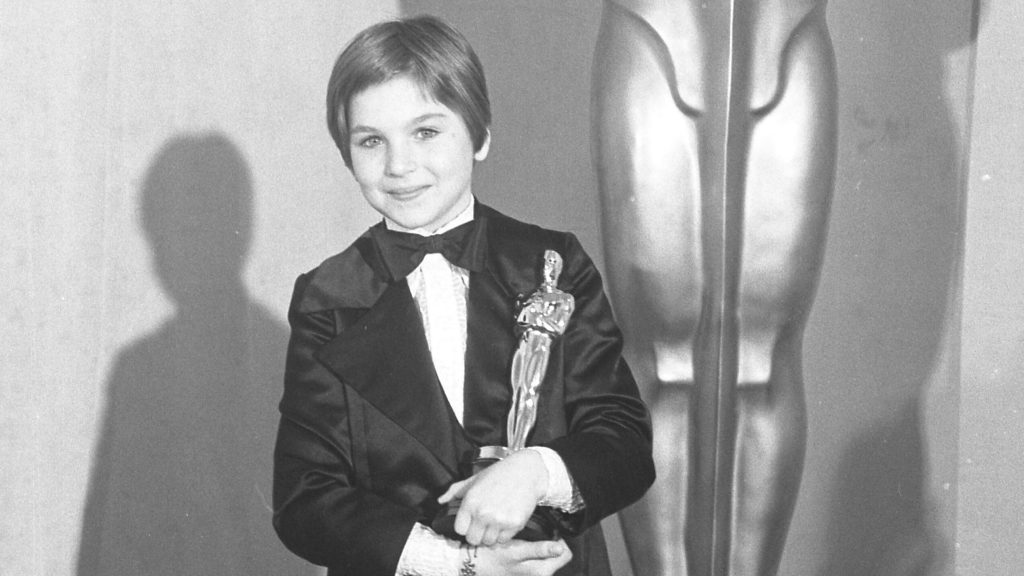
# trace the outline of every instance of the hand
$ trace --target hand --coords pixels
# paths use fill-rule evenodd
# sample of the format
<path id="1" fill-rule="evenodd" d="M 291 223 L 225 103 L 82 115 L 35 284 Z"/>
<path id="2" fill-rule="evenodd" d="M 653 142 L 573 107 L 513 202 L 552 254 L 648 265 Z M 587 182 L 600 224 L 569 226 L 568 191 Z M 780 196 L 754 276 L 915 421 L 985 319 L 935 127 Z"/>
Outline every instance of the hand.
<path id="1" fill-rule="evenodd" d="M 563 540 L 530 542 L 519 540 L 512 540 L 508 542 L 489 547 L 481 547 L 477 549 L 475 564 L 478 576 L 506 575 L 515 576 L 549 576 L 569 562 L 573 555 Z"/>
<path id="2" fill-rule="evenodd" d="M 454 529 L 470 544 L 476 546 L 490 546 L 509 542 L 525 525 L 537 504 L 547 490 L 548 476 L 542 457 L 533 450 L 521 450 L 488 467 L 476 475 L 452 485 L 438 500 L 442 505 L 461 497 L 461 503 L 455 519 Z"/>

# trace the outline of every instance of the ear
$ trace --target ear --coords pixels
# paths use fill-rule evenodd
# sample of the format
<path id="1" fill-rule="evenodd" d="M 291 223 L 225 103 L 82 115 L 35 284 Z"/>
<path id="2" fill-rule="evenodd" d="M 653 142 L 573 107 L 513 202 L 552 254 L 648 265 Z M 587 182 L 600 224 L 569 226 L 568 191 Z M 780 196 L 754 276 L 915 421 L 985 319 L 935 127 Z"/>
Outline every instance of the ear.
<path id="1" fill-rule="evenodd" d="M 484 140 L 479 149 L 474 154 L 474 159 L 479 162 L 484 160 L 488 155 L 491 139 L 491 133 L 489 129 L 488 129 Z"/>

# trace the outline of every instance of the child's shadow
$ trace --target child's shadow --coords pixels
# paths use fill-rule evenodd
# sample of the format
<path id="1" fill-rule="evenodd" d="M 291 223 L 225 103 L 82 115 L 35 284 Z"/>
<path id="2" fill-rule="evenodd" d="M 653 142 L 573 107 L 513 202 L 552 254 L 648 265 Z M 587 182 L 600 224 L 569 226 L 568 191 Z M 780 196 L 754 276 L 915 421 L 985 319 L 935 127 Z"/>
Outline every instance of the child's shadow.
<path id="1" fill-rule="evenodd" d="M 241 278 L 252 230 L 252 188 L 248 167 L 236 147 L 221 134 L 176 137 L 167 142 L 150 166 L 141 191 L 141 216 L 160 283 L 175 305 L 175 312 L 158 330 L 120 352 L 109 381 L 104 425 L 90 483 L 77 576 L 185 574 L 310 574 L 314 569 L 286 551 L 273 533 L 270 507 L 273 446 L 287 332 L 283 326 L 249 296 Z M 140 305 L 141 299 L 119 303 L 126 308 Z"/>

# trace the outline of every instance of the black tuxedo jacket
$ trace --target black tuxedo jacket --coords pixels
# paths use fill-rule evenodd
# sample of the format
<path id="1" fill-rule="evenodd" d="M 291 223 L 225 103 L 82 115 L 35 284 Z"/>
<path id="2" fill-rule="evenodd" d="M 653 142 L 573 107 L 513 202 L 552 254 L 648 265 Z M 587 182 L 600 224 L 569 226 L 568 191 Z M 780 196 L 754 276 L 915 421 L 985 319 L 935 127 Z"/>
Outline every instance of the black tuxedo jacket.
<path id="1" fill-rule="evenodd" d="M 607 558 L 598 521 L 640 498 L 654 480 L 649 416 L 621 354 L 622 342 L 597 270 L 574 236 L 521 223 L 477 203 L 470 247 L 475 264 L 468 289 L 464 428 L 449 408 L 433 367 L 419 313 L 405 280 L 389 281 L 370 229 L 347 249 L 297 280 L 289 315 L 291 329 L 274 471 L 274 525 L 285 545 L 311 562 L 328 566 L 330 575 L 392 575 L 414 522 L 429 524 L 438 508 L 436 498 L 460 476 L 459 465 L 477 445 L 505 445 L 505 422 L 511 404 L 510 367 L 517 341 L 513 330 L 516 301 L 540 286 L 544 249 L 557 249 L 565 261 L 558 287 L 576 297 L 576 308 L 565 334 L 554 343 L 547 374 L 540 390 L 538 421 L 528 444 L 549 446 L 561 456 L 586 502 L 584 511 L 560 517 L 575 559 L 558 574 L 608 574 Z"/>

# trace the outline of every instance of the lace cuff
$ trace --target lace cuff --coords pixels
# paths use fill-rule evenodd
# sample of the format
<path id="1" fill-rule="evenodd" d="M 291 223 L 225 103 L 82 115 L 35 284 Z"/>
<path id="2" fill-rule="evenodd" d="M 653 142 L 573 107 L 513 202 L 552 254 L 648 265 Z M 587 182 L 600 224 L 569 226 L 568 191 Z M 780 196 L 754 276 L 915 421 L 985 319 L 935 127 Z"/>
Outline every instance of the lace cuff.
<path id="1" fill-rule="evenodd" d="M 413 528 L 406 543 L 399 561 L 396 576 L 458 576 L 462 563 L 459 552 L 459 543 L 445 538 L 422 524 L 416 523 Z"/>
<path id="2" fill-rule="evenodd" d="M 553 450 L 547 447 L 535 446 L 526 448 L 536 452 L 541 456 L 548 473 L 548 483 L 547 490 L 543 498 L 539 501 L 537 505 L 552 507 L 567 513 L 575 513 L 586 507 L 583 498 L 560 456 Z"/>

